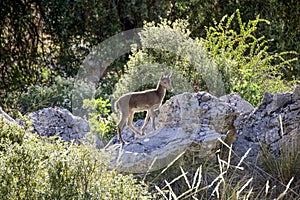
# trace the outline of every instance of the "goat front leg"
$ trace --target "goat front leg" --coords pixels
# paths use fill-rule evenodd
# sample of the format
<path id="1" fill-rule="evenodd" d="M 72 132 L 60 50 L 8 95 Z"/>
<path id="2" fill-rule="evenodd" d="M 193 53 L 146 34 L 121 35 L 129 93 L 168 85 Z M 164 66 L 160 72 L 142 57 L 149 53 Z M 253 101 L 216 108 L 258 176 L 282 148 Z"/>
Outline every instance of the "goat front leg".
<path id="1" fill-rule="evenodd" d="M 132 131 L 136 134 L 141 135 L 141 133 L 135 129 L 133 125 L 132 124 L 133 119 L 134 115 L 134 112 L 131 112 L 129 115 L 128 119 L 127 124 Z"/>
<path id="2" fill-rule="evenodd" d="M 151 112 L 149 111 L 147 111 L 146 117 L 144 121 L 144 123 L 141 129 L 142 135 L 146 134 L 144 132 L 147 125 L 150 119 Z"/>
<path id="3" fill-rule="evenodd" d="M 153 130 L 156 130 L 155 123 L 155 114 L 154 109 L 151 109 L 150 111 L 152 118 L 152 126 Z"/>

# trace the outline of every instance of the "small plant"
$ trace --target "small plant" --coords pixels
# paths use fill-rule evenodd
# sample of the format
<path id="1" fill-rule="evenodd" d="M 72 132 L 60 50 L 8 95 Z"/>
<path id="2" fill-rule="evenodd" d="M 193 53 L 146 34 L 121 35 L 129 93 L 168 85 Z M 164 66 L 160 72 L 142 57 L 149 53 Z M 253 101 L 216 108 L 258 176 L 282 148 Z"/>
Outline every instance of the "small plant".
<path id="1" fill-rule="evenodd" d="M 97 133 L 100 138 L 106 142 L 107 142 L 114 136 L 116 131 L 116 127 L 114 121 L 111 116 L 111 104 L 108 99 L 104 99 L 100 97 L 101 98 L 89 100 L 91 99 L 85 99 L 83 103 L 83 108 L 88 109 L 89 111 L 89 122 L 91 129 L 92 133 Z"/>

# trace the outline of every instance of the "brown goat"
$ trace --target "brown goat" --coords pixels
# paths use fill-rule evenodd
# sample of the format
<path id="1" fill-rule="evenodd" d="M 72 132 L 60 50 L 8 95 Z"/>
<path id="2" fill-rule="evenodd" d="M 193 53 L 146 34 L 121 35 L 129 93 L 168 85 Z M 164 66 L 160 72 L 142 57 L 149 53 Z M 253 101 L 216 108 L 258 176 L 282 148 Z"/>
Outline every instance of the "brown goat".
<path id="1" fill-rule="evenodd" d="M 163 74 L 159 81 L 156 89 L 154 89 L 138 92 L 134 92 L 126 94 L 122 96 L 117 100 L 115 104 L 115 108 L 121 113 L 120 120 L 118 124 L 118 137 L 121 143 L 124 144 L 124 140 L 122 138 L 121 132 L 126 122 L 132 131 L 136 134 L 143 135 L 145 128 L 148 123 L 151 115 L 152 119 L 152 126 L 155 131 L 155 115 L 154 110 L 158 109 L 161 104 L 167 90 L 173 91 L 171 80 L 171 74 L 164 76 Z M 141 129 L 141 133 L 135 129 L 132 123 L 134 116 L 134 112 L 147 111 L 147 114 L 143 125 Z"/>

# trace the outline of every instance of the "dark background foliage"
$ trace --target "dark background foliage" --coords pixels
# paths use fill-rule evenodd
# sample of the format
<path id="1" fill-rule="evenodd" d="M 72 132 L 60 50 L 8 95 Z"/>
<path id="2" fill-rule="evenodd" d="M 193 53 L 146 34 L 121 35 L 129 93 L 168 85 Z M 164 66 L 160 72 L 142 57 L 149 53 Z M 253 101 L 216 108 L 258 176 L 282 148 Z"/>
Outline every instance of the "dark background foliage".
<path id="1" fill-rule="evenodd" d="M 273 53 L 292 50 L 299 52 L 300 46 L 299 40 L 300 36 L 300 26 L 299 22 L 300 6 L 296 0 L 270 0 L 266 1 L 254 0 L 243 0 L 239 1 L 229 0 L 222 1 L 216 0 L 207 1 L 201 0 L 184 1 L 174 0 L 161 1 L 155 0 L 134 0 L 130 1 L 122 0 L 72 0 L 68 1 L 62 0 L 1 0 L 0 5 L 0 80 L 0 88 L 1 100 L 0 105 L 4 105 L 4 100 L 8 93 L 15 91 L 26 91 L 29 86 L 39 83 L 50 85 L 57 75 L 68 77 L 75 75 L 84 57 L 88 54 L 90 49 L 116 33 L 143 26 L 144 21 L 153 21 L 158 22 L 162 17 L 172 21 L 176 19 L 186 19 L 190 22 L 189 28 L 193 37 L 205 37 L 205 27 L 213 25 L 215 20 L 219 21 L 225 14 L 233 14 L 238 7 L 244 22 L 253 19 L 259 14 L 261 18 L 269 20 L 272 25 L 260 25 L 258 34 L 263 35 L 272 40 L 269 44 L 269 51 Z M 107 76 L 112 71 L 121 71 L 127 61 L 126 56 L 112 64 L 106 72 Z M 284 71 L 287 80 L 292 79 L 292 75 L 299 77 L 300 73 L 300 65 L 298 60 L 294 65 L 295 71 L 288 69 Z"/>

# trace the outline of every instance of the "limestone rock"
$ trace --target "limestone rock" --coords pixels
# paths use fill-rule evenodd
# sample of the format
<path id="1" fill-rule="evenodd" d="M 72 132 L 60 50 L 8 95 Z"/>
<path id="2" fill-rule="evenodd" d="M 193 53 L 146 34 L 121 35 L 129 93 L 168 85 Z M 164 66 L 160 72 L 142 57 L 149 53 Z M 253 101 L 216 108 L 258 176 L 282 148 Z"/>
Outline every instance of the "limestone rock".
<path id="1" fill-rule="evenodd" d="M 149 122 L 146 131 L 146 135 L 142 136 L 135 136 L 128 127 L 124 128 L 122 133 L 124 140 L 130 142 L 122 147 L 115 136 L 105 148 L 106 151 L 109 151 L 112 159 L 111 163 L 111 167 L 117 167 L 120 171 L 132 173 L 143 173 L 158 170 L 168 166 L 174 159 L 190 150 L 192 146 L 197 148 L 197 156 L 204 158 L 216 149 L 218 138 L 223 137 L 232 128 L 233 122 L 236 117 L 236 107 L 220 99 L 205 92 L 197 93 L 185 93 L 174 96 L 160 107 L 157 122 L 157 130 L 153 131 Z M 138 128 L 142 127 L 143 121 L 139 120 L 134 124 Z"/>
<path id="2" fill-rule="evenodd" d="M 86 134 L 86 133 L 90 131 L 89 125 L 87 121 L 79 117 L 75 116 L 70 112 L 66 109 L 55 107 L 57 108 L 45 108 L 36 112 L 31 113 L 30 117 L 33 121 L 33 132 L 37 132 L 40 136 L 60 136 L 64 140 L 68 142 L 73 140 L 79 144 L 79 140 L 83 138 Z"/>
<path id="3" fill-rule="evenodd" d="M 252 112 L 254 109 L 254 107 L 247 101 L 243 99 L 242 98 L 242 97 L 235 93 L 231 94 L 230 94 L 220 97 L 220 99 L 227 103 L 228 103 L 236 108 L 236 110 L 239 114 L 243 114 Z"/>
<path id="4" fill-rule="evenodd" d="M 242 156 L 250 147 L 252 148 L 250 156 L 246 160 L 253 163 L 257 158 L 260 147 L 260 143 L 267 145 L 274 151 L 278 151 L 278 145 L 291 137 L 300 137 L 300 90 L 298 86 L 293 93 L 280 93 L 276 94 L 266 93 L 263 100 L 262 104 L 257 107 L 253 112 L 243 114 L 237 118 L 234 124 L 237 130 L 238 138 L 234 145 L 234 150 Z"/>

